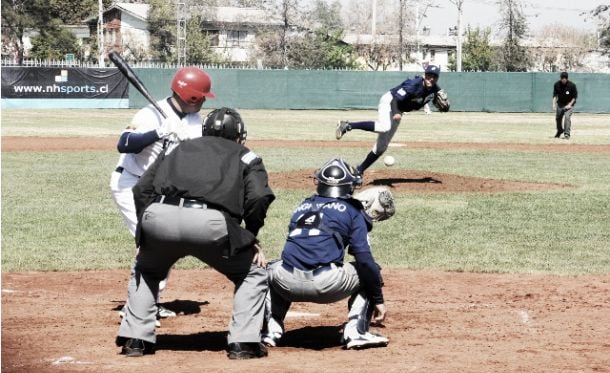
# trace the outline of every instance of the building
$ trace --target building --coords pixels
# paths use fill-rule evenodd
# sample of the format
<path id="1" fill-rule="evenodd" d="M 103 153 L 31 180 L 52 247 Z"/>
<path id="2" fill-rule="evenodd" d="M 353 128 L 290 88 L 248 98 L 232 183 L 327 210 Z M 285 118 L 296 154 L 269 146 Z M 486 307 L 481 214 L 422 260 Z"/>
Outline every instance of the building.
<path id="1" fill-rule="evenodd" d="M 127 58 L 131 57 L 138 60 L 143 60 L 147 59 L 150 42 L 148 27 L 148 13 L 151 6 L 147 4 L 129 3 L 114 3 L 111 7 L 103 12 L 103 28 L 104 54 L 114 50 L 122 53 Z M 93 29 L 91 34 L 95 34 L 97 27 L 97 17 L 87 20 Z"/>
<path id="2" fill-rule="evenodd" d="M 199 15 L 203 20 L 200 28 L 207 33 L 211 43 L 212 50 L 232 62 L 248 62 L 250 58 L 250 53 L 255 43 L 257 33 L 263 30 L 282 26 L 281 22 L 270 19 L 262 9 L 227 7 L 200 7 L 194 6 L 189 8 L 188 17 Z M 151 5 L 132 3 L 116 3 L 103 12 L 104 46 L 106 53 L 113 50 L 120 51 L 127 59 L 131 55 L 133 59 L 140 61 L 149 60 L 150 35 L 148 29 L 148 15 Z M 88 20 L 90 25 L 95 26 L 96 18 Z M 94 27 L 92 33 L 96 32 Z"/>
<path id="3" fill-rule="evenodd" d="M 430 64 L 438 65 L 445 70 L 454 54 L 456 49 L 456 41 L 454 36 L 421 35 L 418 39 L 412 36 L 405 37 L 403 41 L 404 46 L 403 53 L 409 56 L 408 61 L 404 61 L 402 69 L 406 71 L 421 71 L 425 65 Z M 359 62 L 372 70 L 399 70 L 400 65 L 398 61 L 399 43 L 399 39 L 397 35 L 378 35 L 347 33 L 342 40 L 348 44 L 353 45 L 359 57 Z"/>

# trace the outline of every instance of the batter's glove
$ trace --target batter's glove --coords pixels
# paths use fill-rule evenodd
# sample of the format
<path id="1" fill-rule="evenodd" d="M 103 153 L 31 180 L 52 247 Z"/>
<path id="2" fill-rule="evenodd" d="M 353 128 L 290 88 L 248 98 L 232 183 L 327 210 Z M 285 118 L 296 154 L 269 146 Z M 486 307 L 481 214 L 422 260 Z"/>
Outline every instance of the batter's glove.
<path id="1" fill-rule="evenodd" d="M 161 138 L 166 138 L 172 135 L 175 135 L 176 129 L 179 125 L 179 122 L 176 121 L 171 119 L 166 119 L 162 122 L 160 127 L 156 129 L 157 135 Z"/>
<path id="2" fill-rule="evenodd" d="M 433 103 L 437 109 L 441 112 L 448 112 L 450 108 L 450 103 L 448 99 L 448 97 L 445 91 L 443 90 L 439 90 L 435 95 L 433 101 Z"/>
<path id="3" fill-rule="evenodd" d="M 363 204 L 365 212 L 369 215 L 374 222 L 386 220 L 392 217 L 395 213 L 394 198 L 390 190 L 386 187 L 372 187 L 360 191 L 354 195 L 354 198 L 359 200 Z"/>

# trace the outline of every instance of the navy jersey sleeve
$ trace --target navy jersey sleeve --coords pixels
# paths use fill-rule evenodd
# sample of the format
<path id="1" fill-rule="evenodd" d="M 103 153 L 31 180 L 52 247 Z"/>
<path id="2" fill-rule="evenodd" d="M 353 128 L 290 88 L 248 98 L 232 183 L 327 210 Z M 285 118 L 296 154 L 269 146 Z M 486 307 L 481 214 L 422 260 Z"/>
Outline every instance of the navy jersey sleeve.
<path id="1" fill-rule="evenodd" d="M 144 133 L 140 133 L 128 131 L 123 132 L 121 135 L 117 145 L 117 150 L 121 153 L 138 153 L 140 152 L 149 145 L 159 140 L 158 134 L 156 130 L 152 130 Z"/>
<path id="2" fill-rule="evenodd" d="M 368 297 L 375 304 L 380 304 L 384 303 L 382 289 L 382 283 L 380 271 L 378 264 L 374 260 L 368 240 L 368 232 L 369 228 L 366 219 L 362 210 L 353 209 L 355 213 L 352 219 L 352 228 L 350 236 L 348 252 L 353 255 L 356 261 L 356 268 L 363 288 Z"/>

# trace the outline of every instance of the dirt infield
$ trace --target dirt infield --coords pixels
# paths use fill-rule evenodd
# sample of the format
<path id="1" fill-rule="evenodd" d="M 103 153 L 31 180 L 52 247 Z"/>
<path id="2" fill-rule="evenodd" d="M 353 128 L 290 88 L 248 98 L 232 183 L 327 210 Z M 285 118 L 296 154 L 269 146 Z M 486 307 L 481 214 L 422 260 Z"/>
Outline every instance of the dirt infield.
<path id="1" fill-rule="evenodd" d="M 126 298 L 128 270 L 79 272 L 2 273 L 2 372 L 95 372 L 124 373 L 253 372 L 268 373 L 291 372 L 376 372 L 380 373 L 417 372 L 610 372 L 610 276 L 559 276 L 515 274 L 484 274 L 383 269 L 388 317 L 384 326 L 372 329 L 389 337 L 391 342 L 387 348 L 353 351 L 341 349 L 339 332 L 346 318 L 346 302 L 324 305 L 295 303 L 286 322 L 287 332 L 281 345 L 270 350 L 269 358 L 247 361 L 230 361 L 225 357 L 226 333 L 232 306 L 233 285 L 214 270 L 173 270 L 169 287 L 163 294 L 163 305 L 178 312 L 178 317 L 164 320 L 158 331 L 157 354 L 141 358 L 122 357 L 114 343 L 119 321 L 117 313 Z M 396 191 L 431 192 L 496 192 L 570 187 L 566 185 L 510 182 L 420 171 L 385 169 L 367 172 L 369 185 L 387 185 Z M 2 151 L 57 151 L 114 149 L 116 138 L 78 139 L 2 137 Z M 595 146 L 409 143 L 409 147 L 449 148 L 453 147 L 513 149 L 527 151 L 535 149 L 553 152 L 609 152 L 608 147 Z M 270 173 L 273 188 L 308 188 L 313 170 L 302 170 L 289 173 Z M 368 148 L 370 143 L 346 142 L 283 142 L 283 146 L 348 146 Z M 249 141 L 251 147 L 275 146 L 273 142 Z"/>
<path id="2" fill-rule="evenodd" d="M 213 270 L 173 270 L 169 286 L 163 295 L 164 305 L 180 313 L 178 317 L 164 320 L 158 331 L 158 350 L 155 355 L 129 359 L 120 355 L 113 341 L 118 328 L 117 311 L 125 299 L 128 272 L 124 270 L 57 273 L 3 273 L 2 278 L 2 372 L 130 372 L 164 373 L 173 372 L 378 372 L 610 372 L 610 276 L 555 277 L 536 275 L 479 274 L 388 269 L 383 271 L 388 315 L 384 328 L 373 328 L 392 340 L 387 348 L 353 351 L 343 350 L 339 343 L 339 331 L 346 318 L 346 302 L 324 305 L 295 303 L 286 322 L 287 333 L 281 345 L 270 350 L 269 358 L 252 361 L 229 361 L 224 350 L 232 300 L 232 284 Z"/>

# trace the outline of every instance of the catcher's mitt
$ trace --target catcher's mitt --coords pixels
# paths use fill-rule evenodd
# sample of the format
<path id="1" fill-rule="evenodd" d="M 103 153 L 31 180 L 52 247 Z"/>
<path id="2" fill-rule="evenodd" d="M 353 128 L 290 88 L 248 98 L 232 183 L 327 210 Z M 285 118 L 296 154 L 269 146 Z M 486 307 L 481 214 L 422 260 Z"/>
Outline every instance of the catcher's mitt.
<path id="1" fill-rule="evenodd" d="M 393 216 L 395 213 L 394 197 L 389 189 L 385 187 L 372 187 L 360 191 L 354 195 L 354 198 L 359 200 L 363 205 L 366 213 L 371 217 L 374 222 L 386 220 Z"/>
<path id="2" fill-rule="evenodd" d="M 448 112 L 450 107 L 450 103 L 448 99 L 447 93 L 443 90 L 441 88 L 435 95 L 433 101 L 433 103 L 437 109 L 441 112 Z"/>

